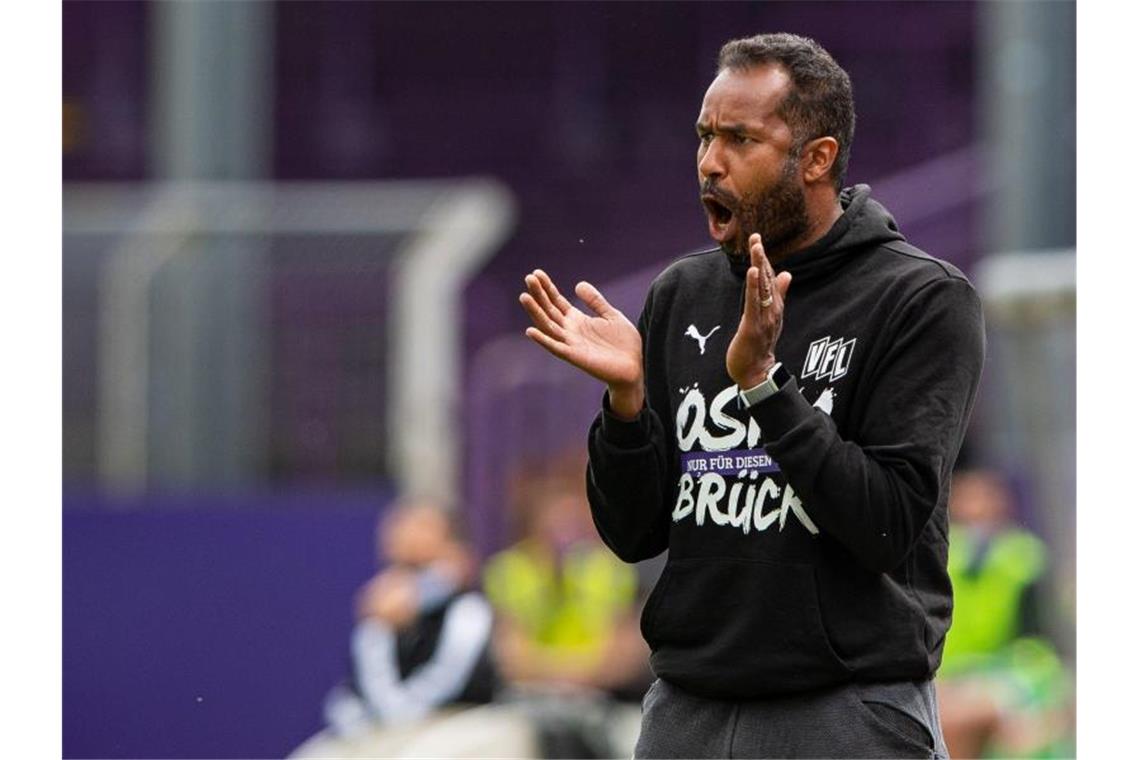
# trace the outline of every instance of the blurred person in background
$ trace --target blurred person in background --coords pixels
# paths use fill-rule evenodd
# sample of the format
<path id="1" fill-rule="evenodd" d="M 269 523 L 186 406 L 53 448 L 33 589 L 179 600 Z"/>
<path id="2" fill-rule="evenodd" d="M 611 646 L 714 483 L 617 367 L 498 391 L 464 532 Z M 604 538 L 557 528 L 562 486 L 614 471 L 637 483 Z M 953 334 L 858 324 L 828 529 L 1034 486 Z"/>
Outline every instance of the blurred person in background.
<path id="1" fill-rule="evenodd" d="M 538 743 L 543 757 L 602 757 L 629 753 L 632 747 L 613 748 L 609 739 L 616 707 L 608 698 L 627 699 L 634 711 L 650 680 L 648 652 L 637 627 L 637 572 L 613 556 L 597 538 L 582 487 L 549 480 L 531 489 L 522 510 L 523 537 L 515 544 L 490 558 L 484 572 L 484 588 L 496 612 L 495 653 L 504 677 L 515 687 L 517 696 L 530 702 L 538 734 Z"/>
<path id="2" fill-rule="evenodd" d="M 325 702 L 325 717 L 335 733 L 343 737 L 357 736 L 375 727 L 415 723 L 447 705 L 490 703 L 498 682 L 491 651 L 492 611 L 484 597 L 472 587 L 477 579 L 476 564 L 469 549 L 458 538 L 451 519 L 435 502 L 412 501 L 401 504 L 377 525 L 377 546 L 380 559 L 388 564 L 362 588 L 357 597 L 357 621 L 351 639 L 351 678 L 333 690 Z"/>
<path id="3" fill-rule="evenodd" d="M 726 42 L 695 122 L 698 190 L 715 247 L 682 256 L 653 281 L 637 326 L 585 281 L 575 288 L 591 315 L 575 307 L 541 269 L 528 274 L 520 301 L 533 322 L 526 335 L 548 351 L 606 384 L 606 395 L 589 433 L 588 495 L 598 531 L 618 557 L 633 563 L 670 551 L 668 561 L 641 618 L 657 679 L 647 693 L 637 757 L 945 757 L 933 681 L 950 621 L 951 591 L 946 562 L 949 479 L 978 387 L 985 353 L 981 300 L 962 272 L 907 243 L 895 220 L 864 185 L 843 187 L 855 126 L 854 94 L 848 73 L 814 40 L 788 34 L 766 34 Z"/>
<path id="4" fill-rule="evenodd" d="M 949 571 L 954 588 L 953 624 L 947 636 L 937 684 L 944 734 L 952 757 L 1069 757 L 1075 750 L 1069 716 L 1071 688 L 1069 673 L 1046 636 L 1042 616 L 1046 597 L 1043 592 L 1048 566 L 1048 548 L 1039 538 L 1013 522 L 1013 497 L 1007 481 L 997 470 L 960 469 L 953 478 L 950 505 Z"/>

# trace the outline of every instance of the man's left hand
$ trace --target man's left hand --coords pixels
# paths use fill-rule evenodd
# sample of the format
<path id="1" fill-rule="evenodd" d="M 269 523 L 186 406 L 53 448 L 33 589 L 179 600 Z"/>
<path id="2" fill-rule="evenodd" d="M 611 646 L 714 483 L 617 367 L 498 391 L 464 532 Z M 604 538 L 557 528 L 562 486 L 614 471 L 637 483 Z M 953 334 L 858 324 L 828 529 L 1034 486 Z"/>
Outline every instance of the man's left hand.
<path id="1" fill-rule="evenodd" d="M 760 234 L 754 232 L 749 238 L 751 265 L 746 276 L 744 308 L 737 331 L 729 346 L 726 357 L 726 368 L 731 379 L 742 389 L 752 388 L 765 380 L 770 369 L 776 363 L 775 348 L 782 329 L 784 305 L 792 277 L 789 272 L 775 274 L 765 254 Z"/>

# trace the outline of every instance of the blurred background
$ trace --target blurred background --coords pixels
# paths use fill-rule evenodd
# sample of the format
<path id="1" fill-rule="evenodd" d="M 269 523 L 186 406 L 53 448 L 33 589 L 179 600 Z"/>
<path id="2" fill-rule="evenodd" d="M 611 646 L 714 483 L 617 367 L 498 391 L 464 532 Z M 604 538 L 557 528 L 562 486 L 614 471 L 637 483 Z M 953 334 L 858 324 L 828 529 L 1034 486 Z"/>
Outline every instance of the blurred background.
<path id="1" fill-rule="evenodd" d="M 501 631 L 530 619 L 527 603 L 495 592 L 495 572 L 514 547 L 547 540 L 557 554 L 582 512 L 582 446 L 603 389 L 547 356 L 521 336 L 527 320 L 516 300 L 525 273 L 540 265 L 562 284 L 588 278 L 633 319 L 650 279 L 675 256 L 707 243 L 695 183 L 693 123 L 723 41 L 760 32 L 789 31 L 817 38 L 852 76 L 858 119 L 848 181 L 869 183 L 913 243 L 967 271 L 983 295 L 988 321 L 989 357 L 963 465 L 992 486 L 960 489 L 993 507 L 960 582 L 974 582 L 992 536 L 1014 531 L 1039 541 L 1040 573 L 1017 580 L 1015 607 L 1032 596 L 1034 625 L 961 645 L 964 654 L 1033 660 L 1036 675 L 1003 672 L 1005 698 L 990 716 L 961 716 L 971 741 L 1001 741 L 1006 753 L 1056 754 L 1067 738 L 993 728 L 1005 718 L 1064 706 L 1075 650 L 1075 7 L 1073 3 L 510 3 L 144 2 L 63 3 L 63 749 L 66 757 L 281 757 L 329 733 L 328 692 L 349 673 L 362 586 L 395 557 L 377 542 L 377 524 L 408 494 L 428 499 L 457 521 L 469 563 L 457 586 L 486 589 Z M 657 570 L 651 563 L 627 579 L 620 569 L 598 570 L 624 597 L 590 597 L 607 615 L 575 612 L 595 665 L 615 652 L 642 657 L 624 634 Z M 519 724 L 544 726 L 526 752 L 556 757 L 575 730 L 549 725 L 540 706 Z M 520 637 L 495 644 L 506 683 L 542 680 L 510 658 L 526 648 Z M 579 692 L 620 699 L 622 688 L 601 681 L 577 684 Z M 960 670 L 992 675 L 1006 666 L 975 659 Z M 555 634 L 527 662 L 552 663 Z M 636 706 L 638 675 L 631 672 L 625 701 Z M 1027 639 L 1049 651 L 1024 656 Z M 435 753 L 458 753 L 462 738 Z M 970 627 L 961 607 L 954 627 Z"/>

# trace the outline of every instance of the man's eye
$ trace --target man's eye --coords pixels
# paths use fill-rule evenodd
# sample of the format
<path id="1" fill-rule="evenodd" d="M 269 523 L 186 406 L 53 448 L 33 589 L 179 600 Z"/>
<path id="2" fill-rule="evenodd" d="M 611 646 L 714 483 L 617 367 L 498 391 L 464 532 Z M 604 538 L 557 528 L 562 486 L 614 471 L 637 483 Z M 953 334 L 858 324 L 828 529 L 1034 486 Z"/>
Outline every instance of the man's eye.
<path id="1" fill-rule="evenodd" d="M 698 133 L 699 141 L 703 144 L 708 144 L 712 138 L 712 134 L 709 132 L 702 133 Z"/>
<path id="2" fill-rule="evenodd" d="M 733 133 L 734 143 L 741 144 L 746 144 L 751 141 L 751 138 L 746 135 L 738 133 Z"/>

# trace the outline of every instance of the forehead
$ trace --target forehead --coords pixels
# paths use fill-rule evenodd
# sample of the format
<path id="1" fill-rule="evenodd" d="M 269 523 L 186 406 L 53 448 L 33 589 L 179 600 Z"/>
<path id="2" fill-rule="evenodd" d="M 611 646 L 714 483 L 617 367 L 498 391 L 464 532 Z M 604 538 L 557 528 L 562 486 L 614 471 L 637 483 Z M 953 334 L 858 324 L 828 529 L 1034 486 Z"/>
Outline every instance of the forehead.
<path id="1" fill-rule="evenodd" d="M 704 97 L 698 121 L 702 123 L 713 121 L 763 123 L 773 121 L 783 122 L 776 114 L 791 85 L 790 77 L 783 67 L 773 64 L 763 64 L 744 70 L 725 69 L 720 72 L 709 86 Z"/>
<path id="2" fill-rule="evenodd" d="M 426 506 L 411 506 L 403 508 L 392 516 L 381 531 L 389 535 L 412 532 L 423 532 L 446 533 L 448 526 L 446 517 L 436 509 Z"/>

